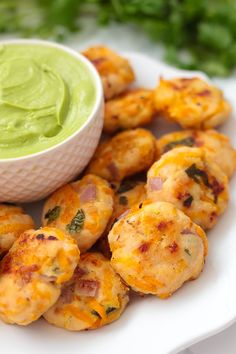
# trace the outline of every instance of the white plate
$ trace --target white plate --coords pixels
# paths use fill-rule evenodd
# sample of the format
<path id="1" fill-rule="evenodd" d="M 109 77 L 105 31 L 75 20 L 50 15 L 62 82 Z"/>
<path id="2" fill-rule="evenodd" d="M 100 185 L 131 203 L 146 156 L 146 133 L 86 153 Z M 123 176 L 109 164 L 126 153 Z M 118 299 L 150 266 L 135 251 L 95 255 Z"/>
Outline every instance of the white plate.
<path id="1" fill-rule="evenodd" d="M 1 352 L 5 354 L 76 354 L 80 353 L 85 354 L 111 353 L 116 354 L 131 352 L 137 354 L 173 354 L 186 347 L 223 329 L 236 319 L 236 245 L 235 241 L 236 227 L 236 189 L 232 180 L 231 182 L 231 201 L 227 211 L 213 230 L 209 234 L 209 254 L 204 271 L 199 279 L 186 284 L 169 299 L 163 300 L 150 296 L 143 298 L 135 297 L 119 320 L 112 324 L 95 331 L 76 333 L 71 333 L 49 325 L 45 321 L 41 320 L 27 327 L 28 328 L 0 324 L 0 334 Z M 194 74 L 175 69 L 136 53 L 126 53 L 134 68 L 137 76 L 137 84 L 143 86 L 152 88 L 156 85 L 158 77 L 189 76 Z M 157 136 L 166 131 L 175 130 L 176 126 L 165 123 L 161 120 L 157 120 L 151 127 Z M 236 121 L 232 119 L 224 126 L 223 131 L 230 135 L 236 146 Z M 40 215 L 41 203 L 28 204 L 26 208 L 36 219 Z M 230 99 L 234 97 L 232 87 L 227 93 Z M 236 105 L 236 101 L 231 103 Z"/>

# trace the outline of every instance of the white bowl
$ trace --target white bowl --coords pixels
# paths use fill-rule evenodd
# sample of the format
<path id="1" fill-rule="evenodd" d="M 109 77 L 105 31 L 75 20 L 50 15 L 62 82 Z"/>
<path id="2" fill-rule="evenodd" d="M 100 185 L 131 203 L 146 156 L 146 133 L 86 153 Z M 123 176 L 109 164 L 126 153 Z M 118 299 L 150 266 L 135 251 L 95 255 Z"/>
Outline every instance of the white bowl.
<path id="1" fill-rule="evenodd" d="M 25 39 L 23 40 L 12 40 L 0 41 L 0 44 L 18 43 L 34 45 L 35 44 L 40 44 L 60 49 L 77 58 L 86 65 L 94 80 L 96 88 L 96 101 L 92 112 L 86 121 L 76 132 L 60 143 L 52 147 L 37 153 L 17 158 L 0 159 L 0 202 L 29 202 L 41 199 L 53 192 L 57 188 L 75 178 L 85 167 L 94 153 L 101 134 L 103 122 L 103 91 L 100 78 L 96 70 L 93 66 L 84 56 L 69 48 L 55 43 L 41 40 L 35 40 Z"/>

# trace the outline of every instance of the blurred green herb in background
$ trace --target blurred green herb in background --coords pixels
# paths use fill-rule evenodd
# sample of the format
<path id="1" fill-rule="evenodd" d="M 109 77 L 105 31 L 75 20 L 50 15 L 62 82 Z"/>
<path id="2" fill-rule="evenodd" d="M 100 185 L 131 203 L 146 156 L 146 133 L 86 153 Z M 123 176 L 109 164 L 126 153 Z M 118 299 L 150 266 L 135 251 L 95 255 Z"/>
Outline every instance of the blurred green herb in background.
<path id="1" fill-rule="evenodd" d="M 165 58 L 168 62 L 182 68 L 203 70 L 210 75 L 226 76 L 233 70 L 236 64 L 236 0 L 82 0 L 0 0 L 0 33 L 19 33 L 24 36 L 50 38 L 54 38 L 63 41 L 69 33 L 79 30 L 80 19 L 86 17 L 94 18 L 100 25 L 108 25 L 112 21 L 134 25 L 144 30 L 154 41 L 163 43 L 166 49 Z"/>

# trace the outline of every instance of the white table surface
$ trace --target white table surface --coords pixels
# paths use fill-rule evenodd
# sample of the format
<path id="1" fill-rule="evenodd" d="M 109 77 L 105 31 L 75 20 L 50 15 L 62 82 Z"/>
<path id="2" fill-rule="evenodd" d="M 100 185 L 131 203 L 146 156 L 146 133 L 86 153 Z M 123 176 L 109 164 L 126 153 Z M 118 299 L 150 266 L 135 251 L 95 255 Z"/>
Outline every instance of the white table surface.
<path id="1" fill-rule="evenodd" d="M 125 26 L 113 25 L 107 29 L 107 27 L 101 28 L 97 28 L 94 24 L 86 20 L 83 31 L 70 37 L 67 41 L 66 44 L 71 46 L 76 49 L 83 49 L 91 45 L 100 44 L 105 44 L 113 48 L 118 51 L 136 51 L 144 53 L 154 58 L 162 59 L 163 49 L 149 40 L 143 32 Z M 222 332 L 212 337 L 198 343 L 178 354 L 236 354 L 236 323 Z M 225 79 L 215 79 L 216 84 L 221 85 L 223 83 L 234 89 L 236 98 L 236 93 L 235 89 L 236 85 L 236 73 L 229 78 Z M 203 315 L 203 322 L 204 320 L 204 313 Z"/>

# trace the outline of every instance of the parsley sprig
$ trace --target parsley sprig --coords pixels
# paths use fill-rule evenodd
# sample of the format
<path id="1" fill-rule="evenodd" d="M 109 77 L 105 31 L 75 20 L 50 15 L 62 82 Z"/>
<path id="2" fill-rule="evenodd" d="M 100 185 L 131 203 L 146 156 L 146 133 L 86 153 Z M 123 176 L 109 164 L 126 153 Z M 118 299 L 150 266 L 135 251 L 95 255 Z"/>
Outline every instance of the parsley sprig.
<path id="1" fill-rule="evenodd" d="M 66 226 L 67 231 L 71 234 L 73 234 L 77 233 L 81 231 L 83 227 L 85 219 L 85 214 L 83 210 L 84 209 L 79 209 L 73 219 L 72 219 L 71 223 Z"/>
<path id="2" fill-rule="evenodd" d="M 45 217 L 46 220 L 47 218 L 47 224 L 49 224 L 54 221 L 59 217 L 61 211 L 61 207 L 60 206 L 56 206 L 52 209 L 49 209 L 46 213 L 44 217 Z"/>
<path id="3" fill-rule="evenodd" d="M 201 70 L 211 75 L 224 76 L 228 75 L 236 66 L 236 0 L 180 0 L 89 0 L 5 0 L 1 0 L 0 5 L 0 33 L 20 33 L 21 36 L 55 38 L 59 40 L 65 40 L 69 34 L 81 29 L 82 20 L 92 19 L 100 25 L 107 25 L 114 21 L 135 26 L 140 31 L 146 32 L 153 41 L 165 45 L 165 59 L 169 62 L 184 69 Z"/>

